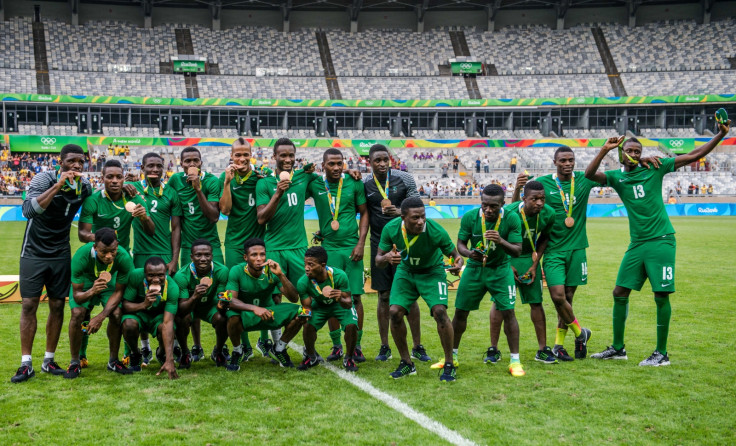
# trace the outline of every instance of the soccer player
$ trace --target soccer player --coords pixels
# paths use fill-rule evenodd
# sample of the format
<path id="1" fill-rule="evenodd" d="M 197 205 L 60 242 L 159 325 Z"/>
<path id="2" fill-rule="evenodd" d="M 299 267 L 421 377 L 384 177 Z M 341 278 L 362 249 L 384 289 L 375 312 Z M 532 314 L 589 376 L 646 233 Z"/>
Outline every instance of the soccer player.
<path id="1" fill-rule="evenodd" d="M 128 345 L 136 347 L 139 334 L 145 331 L 159 340 L 159 351 L 163 345 L 165 352 L 165 358 L 157 375 L 166 370 L 170 379 L 178 378 L 174 363 L 173 352 L 174 328 L 174 319 L 177 313 L 178 303 L 181 296 L 180 290 L 174 279 L 167 274 L 167 265 L 161 257 L 153 256 L 148 258 L 143 268 L 134 269 L 128 276 L 128 284 L 125 290 L 121 306 L 124 313 L 121 318 L 123 334 Z M 143 355 L 139 349 L 135 348 L 131 353 L 130 370 L 134 372 L 141 371 Z M 164 356 L 157 352 L 157 358 Z"/>
<path id="2" fill-rule="evenodd" d="M 635 137 L 623 142 L 624 137 L 611 137 L 585 171 L 586 177 L 616 190 L 628 213 L 631 242 L 622 260 L 613 292 L 613 343 L 603 351 L 590 357 L 598 359 L 627 359 L 624 341 L 625 324 L 628 313 L 628 299 L 632 289 L 640 291 L 647 278 L 651 285 L 657 309 L 657 337 L 656 348 L 650 356 L 639 363 L 640 366 L 664 366 L 670 364 L 667 345 L 671 308 L 669 295 L 675 291 L 675 257 L 676 249 L 675 232 L 664 206 L 662 191 L 662 183 L 664 175 L 698 160 L 711 152 L 729 131 L 731 121 L 718 124 L 719 132 L 707 143 L 689 153 L 670 158 L 661 159 L 661 166 L 655 169 L 640 167 L 639 163 L 642 153 L 642 145 Z M 621 169 L 603 172 L 598 171 L 601 162 L 608 152 L 622 144 L 623 157 Z"/>
<path id="3" fill-rule="evenodd" d="M 357 372 L 358 368 L 353 358 L 357 337 L 358 325 L 358 317 L 356 309 L 353 305 L 348 277 L 346 273 L 340 269 L 327 266 L 328 255 L 325 249 L 319 246 L 313 246 L 306 250 L 304 261 L 305 269 L 305 275 L 299 279 L 297 286 L 302 305 L 307 312 L 311 312 L 311 316 L 304 328 L 303 337 L 305 345 L 305 351 L 302 362 L 296 369 L 303 371 L 320 364 L 314 347 L 318 332 L 330 318 L 336 318 L 345 332 L 345 340 L 346 346 L 343 366 L 347 372 Z"/>
<path id="4" fill-rule="evenodd" d="M 256 184 L 261 175 L 253 170 L 251 163 L 252 149 L 250 143 L 242 137 L 235 140 L 232 145 L 231 152 L 232 164 L 219 176 L 221 192 L 219 206 L 222 213 L 228 216 L 225 240 L 225 263 L 229 270 L 242 262 L 244 258 L 243 243 L 247 240 L 253 238 L 263 239 L 265 232 L 265 225 L 259 224 L 257 216 L 256 197 Z M 247 332 L 243 332 L 242 341 L 244 350 L 240 360 L 248 361 L 253 355 L 253 350 L 250 344 Z M 268 340 L 266 331 L 261 331 L 258 344 L 264 357 L 268 352 Z"/>
<path id="5" fill-rule="evenodd" d="M 240 364 L 244 356 L 243 346 L 240 342 L 243 332 L 262 330 L 279 330 L 283 327 L 283 333 L 274 336 L 277 340 L 269 350 L 268 354 L 284 368 L 295 367 L 286 351 L 287 344 L 298 334 L 302 324 L 297 317 L 300 312 L 300 306 L 294 303 L 275 303 L 272 296 L 280 292 L 292 302 L 298 302 L 298 293 L 295 287 L 289 280 L 276 262 L 267 259 L 265 243 L 261 239 L 252 238 L 245 241 L 243 247 L 245 262 L 237 265 L 230 269 L 228 282 L 226 287 L 232 298 L 228 306 L 227 317 L 227 330 L 234 347 L 230 361 L 226 369 L 233 372 L 240 370 Z"/>
<path id="6" fill-rule="evenodd" d="M 313 197 L 318 216 L 320 229 L 317 235 L 328 255 L 328 266 L 344 271 L 348 277 L 353 303 L 358 315 L 358 328 L 354 358 L 355 362 L 365 362 L 365 357 L 362 352 L 361 343 L 363 331 L 363 308 L 362 299 L 364 281 L 363 258 L 369 221 L 363 184 L 343 172 L 344 160 L 343 153 L 339 149 L 331 148 L 323 153 L 323 169 L 324 175 L 311 182 L 308 189 L 309 196 Z M 343 353 L 340 341 L 341 336 L 340 325 L 336 319 L 330 319 L 328 323 L 333 349 L 327 361 L 341 359 Z M 356 221 L 356 213 L 360 213 L 360 225 Z"/>
<path id="7" fill-rule="evenodd" d="M 401 357 L 398 368 L 389 375 L 395 379 L 410 375 L 416 374 L 416 368 L 410 356 L 406 341 L 406 326 L 403 318 L 410 310 L 420 295 L 430 308 L 430 313 L 437 323 L 437 329 L 444 352 L 443 374 L 439 377 L 441 381 L 455 381 L 456 372 L 452 357 L 453 341 L 453 326 L 447 314 L 448 284 L 443 259 L 443 254 L 450 257 L 454 264 L 447 270 L 457 275 L 462 267 L 463 259 L 453 244 L 447 232 L 437 223 L 426 218 L 424 203 L 417 197 L 412 197 L 404 200 L 401 205 L 401 218 L 390 221 L 383 229 L 375 262 L 378 267 L 384 267 L 390 264 L 397 266 L 390 293 L 390 316 L 392 337 Z"/>
<path id="8" fill-rule="evenodd" d="M 69 293 L 71 273 L 71 253 L 69 233 L 73 219 L 84 200 L 93 193 L 89 181 L 81 177 L 85 157 L 83 148 L 70 144 L 62 148 L 60 154 L 60 170 L 41 173 L 34 177 L 22 206 L 23 216 L 28 219 L 20 256 L 20 274 L 19 278 L 22 307 L 20 319 L 21 365 L 10 381 L 16 383 L 25 381 L 35 375 L 31 354 L 37 326 L 36 315 L 44 286 L 48 297 L 49 311 L 46 327 L 46 350 L 41 371 L 61 376 L 65 371 L 55 362 L 55 353 L 63 323 L 65 299 Z"/>
<path id="9" fill-rule="evenodd" d="M 543 185 L 537 181 L 529 181 L 524 187 L 523 199 L 506 206 L 505 211 L 509 213 L 518 215 L 522 224 L 522 254 L 517 258 L 511 259 L 511 265 L 517 285 L 517 290 L 521 297 L 522 304 L 530 304 L 530 316 L 534 326 L 538 345 L 538 350 L 535 356 L 535 360 L 548 364 L 557 364 L 557 360 L 547 344 L 546 317 L 542 302 L 543 290 L 542 283 L 541 258 L 545 252 L 555 220 L 555 211 L 545 203 L 546 197 Z M 495 330 L 500 331 L 501 317 L 493 313 L 492 318 L 492 326 Z M 500 357 L 500 353 L 494 351 L 488 358 L 493 363 Z M 589 336 L 589 330 L 583 328 L 580 333 L 584 340 L 588 339 L 582 335 Z"/>
<path id="10" fill-rule="evenodd" d="M 110 228 L 100 228 L 93 234 L 96 241 L 85 244 L 76 251 L 71 261 L 72 283 L 69 298 L 71 317 L 69 325 L 69 335 L 71 355 L 71 363 L 64 377 L 71 379 L 78 377 L 82 373 L 79 354 L 84 329 L 91 335 L 99 330 L 105 318 L 109 319 L 107 326 L 110 353 L 107 369 L 122 374 L 133 373 L 118 358 L 121 336 L 120 321 L 123 312 L 119 307 L 128 279 L 129 274 L 133 268 L 132 259 L 126 250 L 120 249 L 115 231 Z M 86 313 L 99 304 L 103 309 L 83 327 L 83 323 Z"/>
<path id="11" fill-rule="evenodd" d="M 204 320 L 212 325 L 216 334 L 216 344 L 211 354 L 211 358 L 218 367 L 226 365 L 228 358 L 227 352 L 224 348 L 227 337 L 227 320 L 223 311 L 218 310 L 218 295 L 225 291 L 228 280 L 228 269 L 223 265 L 213 261 L 213 251 L 210 239 L 201 238 L 194 241 L 190 249 L 190 261 L 175 274 L 174 278 L 178 286 L 182 291 L 182 298 L 179 302 L 177 324 L 177 338 L 182 351 L 179 367 L 185 369 L 189 368 L 193 359 L 187 345 L 187 338 L 194 319 Z M 197 344 L 198 339 L 194 339 L 193 349 L 203 350 L 201 344 Z"/>
<path id="12" fill-rule="evenodd" d="M 523 376 L 524 372 L 519 357 L 519 326 L 515 314 L 516 289 L 514 275 L 509 263 L 509 256 L 518 257 L 522 250 L 521 223 L 518 214 L 505 211 L 503 207 L 505 194 L 504 189 L 497 185 L 488 185 L 482 191 L 480 208 L 466 212 L 461 221 L 457 246 L 459 254 L 469 258 L 466 267 L 462 274 L 455 303 L 455 312 L 452 323 L 454 332 L 453 339 L 453 364 L 458 367 L 458 350 L 461 339 L 466 329 L 469 312 L 476 310 L 486 293 L 490 293 L 496 311 L 502 315 L 511 357 L 509 368 L 511 374 L 515 376 Z M 496 358 L 499 330 L 494 340 L 492 329 L 491 344 L 485 358 Z M 437 363 L 432 368 L 444 367 L 444 363 Z"/>
<path id="13" fill-rule="evenodd" d="M 391 162 L 389 151 L 384 145 L 376 144 L 369 149 L 369 155 L 372 171 L 364 180 L 366 201 L 369 212 L 371 256 L 371 287 L 378 292 L 377 314 L 378 326 L 381 347 L 375 359 L 379 361 L 386 361 L 392 358 L 392 353 L 388 343 L 389 319 L 389 302 L 391 286 L 396 272 L 396 266 L 388 262 L 384 268 L 378 267 L 375 262 L 382 231 L 388 222 L 400 216 L 399 208 L 405 199 L 411 197 L 419 197 L 413 177 L 406 172 L 390 168 Z M 420 312 L 418 304 L 414 302 L 407 316 L 413 340 L 412 357 L 424 362 L 431 360 L 421 342 Z"/>

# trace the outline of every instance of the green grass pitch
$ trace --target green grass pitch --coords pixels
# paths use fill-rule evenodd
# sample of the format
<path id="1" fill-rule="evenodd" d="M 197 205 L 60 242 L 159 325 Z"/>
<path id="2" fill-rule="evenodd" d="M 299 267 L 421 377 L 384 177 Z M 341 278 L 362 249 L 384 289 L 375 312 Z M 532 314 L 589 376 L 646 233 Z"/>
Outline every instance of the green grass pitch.
<path id="1" fill-rule="evenodd" d="M 673 218 L 678 235 L 677 278 L 669 343 L 671 367 L 641 368 L 636 364 L 651 353 L 655 345 L 655 307 L 648 283 L 642 293 L 632 292 L 626 336 L 628 362 L 598 362 L 589 359 L 550 366 L 533 361 L 536 343 L 528 309 L 517 302 L 517 314 L 521 329 L 521 357 L 528 376 L 514 379 L 507 373 L 508 349 L 501 335 L 502 365 L 486 366 L 480 361 L 488 345 L 488 300 L 471 317 L 460 350 L 459 380 L 448 385 L 440 382 L 428 364 L 418 364 L 418 375 L 394 382 L 387 375 L 398 365 L 397 351 L 387 364 L 372 361 L 379 347 L 375 317 L 376 295 L 365 295 L 366 322 L 363 346 L 368 359 L 356 375 L 477 444 L 727 444 L 736 442 L 736 368 L 731 361 L 736 333 L 734 238 L 736 219 L 725 217 Z M 196 363 L 175 382 L 156 376 L 157 363 L 137 375 L 121 377 L 105 371 L 107 344 L 103 329 L 89 341 L 90 367 L 74 382 L 40 373 L 40 364 L 44 351 L 47 308 L 42 304 L 33 355 L 37 376 L 28 383 L 13 386 L 9 381 L 20 361 L 18 326 L 20 305 L 0 305 L 0 443 L 5 445 L 38 442 L 57 444 L 239 444 L 260 442 L 266 444 L 437 444 L 445 441 L 321 367 L 303 373 L 281 369 L 258 357 L 244 364 L 240 373 L 227 373 L 208 360 Z M 589 349 L 596 353 L 611 342 L 611 294 L 619 263 L 628 243 L 628 221 L 614 218 L 589 220 L 589 285 L 578 289 L 574 304 L 579 321 L 594 331 Z M 24 223 L 1 223 L 0 231 L 5 249 L 0 252 L 0 274 L 16 274 Z M 441 355 L 439 340 L 425 305 L 421 304 L 423 341 L 433 359 Z M 69 358 L 67 329 L 65 324 L 57 353 L 57 361 L 66 368 Z M 545 292 L 549 344 L 554 342 L 555 311 Z M 325 329 L 319 333 L 318 351 L 325 356 L 331 346 Z M 215 334 L 203 325 L 205 351 L 211 350 Z M 455 239 L 460 220 L 440 221 Z M 314 222 L 306 223 L 309 234 L 315 230 Z M 565 342 L 572 352 L 572 337 Z"/>

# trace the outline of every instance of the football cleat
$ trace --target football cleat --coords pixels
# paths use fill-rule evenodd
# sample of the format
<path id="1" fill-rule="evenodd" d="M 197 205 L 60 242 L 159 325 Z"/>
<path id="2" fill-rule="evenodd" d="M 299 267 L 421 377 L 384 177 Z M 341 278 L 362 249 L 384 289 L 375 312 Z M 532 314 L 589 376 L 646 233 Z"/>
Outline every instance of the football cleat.
<path id="1" fill-rule="evenodd" d="M 60 367 L 56 362 L 52 360 L 47 363 L 42 364 L 41 370 L 45 373 L 49 373 L 56 376 L 65 374 L 65 370 Z"/>
<path id="2" fill-rule="evenodd" d="M 416 375 L 416 368 L 414 364 L 410 364 L 403 360 L 401 360 L 396 370 L 389 375 L 394 379 L 399 379 L 411 375 Z"/>
<path id="3" fill-rule="evenodd" d="M 546 345 L 543 350 L 538 350 L 536 354 L 534 359 L 545 364 L 557 364 L 558 362 L 553 353 L 551 349 Z"/>
<path id="4" fill-rule="evenodd" d="M 390 359 L 392 359 L 392 354 L 391 350 L 388 345 L 381 345 L 378 355 L 375 358 L 376 361 L 386 361 Z"/>
<path id="5" fill-rule="evenodd" d="M 334 361 L 338 360 L 343 357 L 343 350 L 342 345 L 333 345 L 331 352 L 327 357 L 327 361 Z"/>
<path id="6" fill-rule="evenodd" d="M 671 365 L 670 363 L 668 355 L 660 353 L 659 351 L 655 350 L 648 358 L 640 362 L 638 366 L 654 366 L 654 367 Z"/>
<path id="7" fill-rule="evenodd" d="M 559 361 L 566 362 L 574 361 L 574 360 L 568 353 L 564 347 L 561 347 L 557 349 L 553 349 L 552 351 L 554 355 Z"/>
<path id="8" fill-rule="evenodd" d="M 35 376 L 35 371 L 32 366 L 22 365 L 17 370 L 16 374 L 11 378 L 11 383 L 18 383 L 26 381 L 31 378 Z"/>
<path id="9" fill-rule="evenodd" d="M 509 371 L 512 376 L 516 377 L 520 377 L 525 375 L 525 371 L 524 371 L 521 363 L 519 362 L 514 362 L 509 364 Z"/>
<path id="10" fill-rule="evenodd" d="M 596 359 L 600 359 L 607 360 L 611 359 L 616 360 L 628 360 L 627 354 L 625 348 L 621 348 L 619 351 L 612 346 L 608 346 L 604 351 L 591 355 L 591 358 Z"/>
<path id="11" fill-rule="evenodd" d="M 501 353 L 500 352 L 497 348 L 493 347 L 489 347 L 483 360 L 485 364 L 495 364 L 500 361 L 501 357 Z"/>
<path id="12" fill-rule="evenodd" d="M 78 377 L 81 373 L 81 367 L 80 363 L 72 363 L 64 374 L 64 378 L 69 379 L 73 379 Z"/>
<path id="13" fill-rule="evenodd" d="M 420 344 L 416 347 L 412 349 L 412 351 L 411 356 L 416 359 L 420 361 L 425 362 L 431 361 L 431 357 L 428 355 L 424 346 Z"/>
<path id="14" fill-rule="evenodd" d="M 586 358 L 587 354 L 587 343 L 590 339 L 592 334 L 590 329 L 585 328 L 581 328 L 581 336 L 575 339 L 575 359 L 582 359 Z"/>

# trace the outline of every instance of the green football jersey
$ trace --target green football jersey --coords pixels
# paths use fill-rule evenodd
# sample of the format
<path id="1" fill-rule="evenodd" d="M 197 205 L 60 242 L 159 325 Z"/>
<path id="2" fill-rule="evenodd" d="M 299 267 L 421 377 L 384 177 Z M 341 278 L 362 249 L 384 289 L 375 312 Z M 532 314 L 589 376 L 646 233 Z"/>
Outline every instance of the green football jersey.
<path id="1" fill-rule="evenodd" d="M 139 194 L 132 198 L 123 193 L 120 200 L 114 202 L 108 198 L 104 189 L 94 193 L 83 202 L 79 221 L 83 223 L 88 223 L 92 224 L 92 233 L 103 227 L 107 227 L 115 230 L 118 238 L 119 246 L 126 251 L 130 252 L 130 235 L 132 224 L 134 219 L 131 213 L 124 209 L 127 202 L 133 202 L 141 205 L 145 207 L 150 217 L 150 212 L 146 202 Z"/>
<path id="2" fill-rule="evenodd" d="M 607 185 L 613 188 L 619 195 L 628 213 L 631 242 L 650 240 L 668 234 L 674 234 L 675 231 L 669 219 L 662 196 L 663 176 L 675 170 L 675 158 L 660 159 L 661 165 L 658 169 L 652 168 L 637 167 L 629 172 L 618 170 L 606 171 Z"/>
<path id="3" fill-rule="evenodd" d="M 147 202 L 149 215 L 155 225 L 155 233 L 153 237 L 146 234 L 141 223 L 137 218 L 133 223 L 134 239 L 133 253 L 138 254 L 171 254 L 171 216 L 181 216 L 181 207 L 177 193 L 171 188 L 164 185 L 162 192 L 150 186 L 144 186 L 143 182 L 139 181 L 132 184 L 144 198 Z"/>
<path id="4" fill-rule="evenodd" d="M 294 249 L 307 247 L 308 243 L 304 223 L 304 209 L 308 184 L 319 176 L 315 174 L 308 174 L 301 170 L 295 170 L 290 187 L 280 198 L 276 212 L 266 225 L 265 236 L 265 242 L 268 247 L 269 251 Z M 258 181 L 256 188 L 256 206 L 267 205 L 276 191 L 278 180 L 275 176 L 269 176 Z"/>
<path id="5" fill-rule="evenodd" d="M 536 179 L 544 185 L 547 204 L 555 211 L 555 222 L 550 237 L 546 252 L 565 251 L 588 248 L 588 243 L 586 226 L 587 220 L 587 206 L 590 192 L 595 187 L 601 185 L 586 178 L 583 172 L 574 172 L 573 176 L 575 184 L 572 200 L 572 211 L 571 216 L 574 220 L 574 226 L 569 228 L 564 224 L 567 216 L 563 199 L 570 200 L 571 181 L 559 181 L 565 197 L 560 194 L 555 174 L 546 175 Z"/>
<path id="6" fill-rule="evenodd" d="M 522 201 L 517 201 L 504 207 L 506 213 L 513 214 L 519 217 L 522 239 L 522 256 L 527 255 L 531 255 L 535 250 L 531 243 L 530 238 L 534 240 L 538 244 L 538 239 L 542 234 L 550 236 L 555 222 L 555 211 L 546 203 L 537 216 L 533 217 L 526 215 L 529 228 L 528 232 L 521 216 Z"/>
<path id="7" fill-rule="evenodd" d="M 205 296 L 202 297 L 192 310 L 192 312 L 198 311 L 205 312 L 217 303 L 217 294 L 226 290 L 229 271 L 224 265 L 217 263 L 213 263 L 213 267 L 210 276 L 212 282 Z M 196 287 L 200 283 L 201 277 L 197 277 L 191 272 L 191 263 L 183 266 L 174 276 L 175 281 L 181 290 L 184 299 L 190 298 Z"/>
<path id="8" fill-rule="evenodd" d="M 78 249 L 73 256 L 71 263 L 71 282 L 75 284 L 82 284 L 85 291 L 91 288 L 94 281 L 99 277 L 99 273 L 103 271 L 107 271 L 116 279 L 110 281 L 110 285 L 105 292 L 114 290 L 114 284 L 119 284 L 126 285 L 128 282 L 128 275 L 133 269 L 133 262 L 131 256 L 123 248 L 118 248 L 114 261 L 111 265 L 105 265 L 97 260 L 93 242 L 89 242 Z"/>
<path id="9" fill-rule="evenodd" d="M 339 207 L 337 211 L 339 227 L 337 231 L 333 231 L 331 224 L 333 220 L 332 206 L 336 206 L 339 182 L 335 183 L 326 182 L 330 190 L 328 195 L 324 176 L 319 177 L 310 183 L 307 194 L 313 198 L 318 216 L 320 231 L 325 240 L 321 243 L 326 249 L 335 248 L 354 248 L 359 239 L 358 228 L 358 221 L 356 217 L 358 206 L 365 204 L 366 200 L 363 183 L 355 180 L 348 174 L 343 174 L 343 181 Z M 328 197 L 332 198 L 332 203 Z"/>
<path id="10" fill-rule="evenodd" d="M 248 239 L 254 237 L 263 239 L 265 232 L 265 225 L 259 225 L 257 219 L 256 192 L 256 186 L 258 179 L 254 171 L 249 178 L 241 183 L 237 176 L 230 182 L 230 189 L 232 200 L 232 205 L 230 213 L 228 217 L 225 238 L 225 246 L 242 249 L 243 243 Z M 219 176 L 220 188 L 220 199 L 224 190 L 225 178 L 225 171 Z"/>
<path id="11" fill-rule="evenodd" d="M 483 217 L 481 208 L 466 212 L 462 218 L 460 228 L 458 235 L 458 239 L 466 242 L 469 249 L 472 250 L 475 248 L 481 251 L 485 250 L 483 234 Z M 502 239 L 510 243 L 522 243 L 521 232 L 521 222 L 518 214 L 514 213 L 508 213 L 502 209 L 501 219 L 497 230 Z M 487 254 L 486 267 L 496 267 L 508 261 L 509 257 L 503 248 L 489 241 Z M 468 258 L 467 265 L 482 267 L 484 263 Z M 494 230 L 497 220 L 486 222 L 486 230 Z"/>
<path id="12" fill-rule="evenodd" d="M 175 191 L 178 195 L 182 211 L 181 225 L 182 229 L 181 245 L 183 251 L 190 248 L 195 239 L 203 238 L 210 240 L 212 246 L 219 249 L 221 245 L 216 223 L 210 223 L 202 211 L 195 190 L 187 181 L 187 176 L 183 171 L 173 174 L 166 186 Z M 220 184 L 217 177 L 210 173 L 205 173 L 201 183 L 201 189 L 208 202 L 219 203 L 220 191 Z"/>
<path id="13" fill-rule="evenodd" d="M 423 232 L 416 236 L 407 235 L 410 246 L 408 250 L 402 232 L 402 218 L 394 218 L 382 230 L 379 248 L 386 252 L 392 250 L 394 243 L 402 256 L 402 261 L 398 266 L 412 272 L 422 272 L 426 270 L 443 266 L 443 254 L 448 257 L 455 247 L 445 229 L 433 220 L 427 219 Z"/>
<path id="14" fill-rule="evenodd" d="M 161 299 L 143 312 L 151 316 L 156 316 L 164 313 L 164 311 L 176 315 L 178 307 L 178 302 L 180 298 L 188 298 L 188 296 L 182 295 L 179 287 L 174 279 L 170 276 L 166 276 L 166 285 L 162 291 Z M 145 279 L 144 268 L 139 268 L 133 270 L 128 277 L 128 284 L 122 298 L 130 302 L 139 303 L 145 301 L 145 297 L 147 292 L 147 288 L 144 282 Z"/>
<path id="15" fill-rule="evenodd" d="M 300 278 L 297 284 L 297 289 L 301 300 L 312 297 L 312 308 L 318 308 L 321 306 L 326 306 L 337 303 L 334 300 L 325 298 L 321 292 L 324 286 L 328 286 L 343 291 L 349 291 L 349 284 L 347 274 L 341 269 L 331 267 L 327 267 L 328 271 L 332 271 L 332 277 L 328 276 L 327 280 L 321 282 L 317 282 L 318 290 L 310 278 L 304 275 Z"/>
<path id="16" fill-rule="evenodd" d="M 238 292 L 238 300 L 248 304 L 264 307 L 272 306 L 275 304 L 272 297 L 275 294 L 279 294 L 282 283 L 277 276 L 269 272 L 266 267 L 259 277 L 253 277 L 247 272 L 247 263 L 244 262 L 233 267 L 229 272 L 228 281 L 226 289 Z"/>

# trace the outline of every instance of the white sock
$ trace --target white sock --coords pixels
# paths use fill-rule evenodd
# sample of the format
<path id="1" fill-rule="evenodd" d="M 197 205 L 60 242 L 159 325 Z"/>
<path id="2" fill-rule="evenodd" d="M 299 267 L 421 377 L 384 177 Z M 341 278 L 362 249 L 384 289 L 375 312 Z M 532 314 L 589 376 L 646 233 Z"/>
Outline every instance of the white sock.
<path id="1" fill-rule="evenodd" d="M 45 352 L 44 359 L 45 360 L 53 360 L 55 357 L 55 352 Z"/>
<path id="2" fill-rule="evenodd" d="M 233 346 L 233 353 L 238 353 L 242 354 L 243 352 L 243 344 L 241 344 L 237 346 Z"/>
<path id="3" fill-rule="evenodd" d="M 271 336 L 274 343 L 275 344 L 279 342 L 281 338 L 281 329 L 278 329 L 274 330 L 270 330 Z"/>
<path id="4" fill-rule="evenodd" d="M 287 344 L 279 339 L 276 343 L 275 346 L 275 351 L 280 352 L 281 352 L 285 350 L 287 346 Z"/>
<path id="5" fill-rule="evenodd" d="M 520 355 L 519 353 L 513 354 L 515 353 L 510 353 L 510 358 L 513 362 L 514 360 L 519 361 L 520 359 Z"/>
<path id="6" fill-rule="evenodd" d="M 458 349 L 453 349 L 453 354 L 458 354 Z"/>
<path id="7" fill-rule="evenodd" d="M 144 339 L 146 340 L 141 340 L 141 348 L 144 349 L 149 349 L 150 351 L 150 339 Z"/>
<path id="8" fill-rule="evenodd" d="M 24 364 L 24 363 L 31 364 L 32 362 L 32 356 L 30 355 L 22 355 L 21 363 Z"/>
<path id="9" fill-rule="evenodd" d="M 173 345 L 173 347 L 179 347 L 178 339 L 177 341 L 175 338 Z"/>

